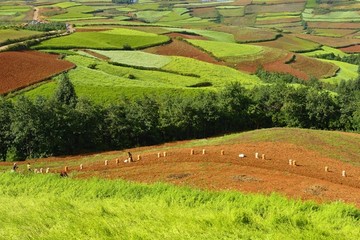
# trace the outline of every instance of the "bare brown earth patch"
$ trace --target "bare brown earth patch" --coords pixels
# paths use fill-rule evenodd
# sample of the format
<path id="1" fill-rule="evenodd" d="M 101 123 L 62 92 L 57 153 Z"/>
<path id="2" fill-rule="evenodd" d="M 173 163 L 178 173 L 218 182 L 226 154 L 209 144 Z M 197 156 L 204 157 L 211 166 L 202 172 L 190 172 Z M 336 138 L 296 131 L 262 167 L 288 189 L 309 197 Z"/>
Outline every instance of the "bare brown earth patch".
<path id="1" fill-rule="evenodd" d="M 141 160 L 125 164 L 126 152 L 113 152 L 103 153 L 101 160 L 85 162 L 85 159 L 97 155 L 58 158 L 54 157 L 35 161 L 31 161 L 33 167 L 40 164 L 51 168 L 51 172 L 60 172 L 64 166 L 69 166 L 70 175 L 80 178 L 98 177 L 112 179 L 119 178 L 143 183 L 164 182 L 213 190 L 232 190 L 244 192 L 252 192 L 266 194 L 277 192 L 292 198 L 307 200 L 314 200 L 318 202 L 341 201 L 354 204 L 360 208 L 360 168 L 337 160 L 325 157 L 318 153 L 290 143 L 272 142 L 261 142 L 257 143 L 249 143 L 209 146 L 194 148 L 195 154 L 190 156 L 191 148 L 175 148 L 176 144 L 159 146 L 167 148 L 165 158 L 163 154 L 164 149 L 154 151 L 154 147 L 148 147 L 131 149 L 133 156 L 141 155 Z M 265 160 L 255 158 L 256 152 L 265 154 Z M 289 165 L 289 159 L 296 160 L 297 166 Z M 84 169 L 79 171 L 79 165 L 82 161 L 83 158 Z M 21 169 L 25 169 L 26 161 L 19 164 Z M 104 166 L 104 159 L 109 159 L 109 166 Z M 344 169 L 347 173 L 347 178 L 340 175 Z M 0 165 L 6 165 L 10 168 L 12 163 L 0 163 Z M 240 153 L 246 154 L 244 158 L 239 157 Z M 325 166 L 329 167 L 329 172 L 324 171 Z M 120 159 L 120 163 L 116 164 L 115 158 Z M 202 154 L 202 148 L 206 149 L 206 154 Z M 157 157 L 160 151 L 162 157 Z M 219 154 L 224 150 L 224 155 Z"/>
<path id="2" fill-rule="evenodd" d="M 145 52 L 162 55 L 171 56 L 180 56 L 187 57 L 215 64 L 221 65 L 225 65 L 226 64 L 222 62 L 217 60 L 208 54 L 193 46 L 183 41 L 175 39 L 173 39 L 173 41 L 169 44 L 164 45 L 150 48 L 146 49 Z"/>
<path id="3" fill-rule="evenodd" d="M 341 48 L 339 49 L 347 53 L 360 53 L 360 44 L 358 45 L 356 45 L 348 47 Z"/>
<path id="4" fill-rule="evenodd" d="M 3 70 L 0 73 L 0 94 L 6 93 L 26 87 L 44 80 L 75 67 L 74 63 L 59 59 L 59 55 L 50 54 L 34 51 L 20 51 L 14 52 L 10 51 L 6 52 L 0 53 L 0 64 Z"/>

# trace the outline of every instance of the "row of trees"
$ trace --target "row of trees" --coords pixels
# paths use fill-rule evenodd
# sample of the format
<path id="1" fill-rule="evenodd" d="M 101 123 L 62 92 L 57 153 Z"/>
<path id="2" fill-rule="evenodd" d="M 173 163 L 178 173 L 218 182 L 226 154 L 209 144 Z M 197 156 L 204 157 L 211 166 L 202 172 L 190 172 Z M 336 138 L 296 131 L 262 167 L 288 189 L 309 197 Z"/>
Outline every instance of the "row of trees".
<path id="1" fill-rule="evenodd" d="M 8 100 L 0 99 L 0 160 L 15 160 L 53 155 L 73 154 L 88 151 L 119 149 L 137 146 L 155 144 L 168 141 L 204 137 L 231 132 L 267 127 L 284 126 L 323 129 L 334 129 L 352 131 L 360 131 L 360 80 L 340 83 L 337 95 L 309 86 L 293 87 L 282 83 L 258 87 L 252 90 L 245 90 L 238 82 L 229 85 L 219 92 L 205 92 L 193 97 L 162 97 L 146 96 L 136 100 L 122 99 L 108 106 L 98 106 L 87 100 L 77 98 L 73 87 L 66 75 L 60 80 L 56 94 L 51 99 L 37 98 L 34 102 L 22 96 L 14 102 Z"/>

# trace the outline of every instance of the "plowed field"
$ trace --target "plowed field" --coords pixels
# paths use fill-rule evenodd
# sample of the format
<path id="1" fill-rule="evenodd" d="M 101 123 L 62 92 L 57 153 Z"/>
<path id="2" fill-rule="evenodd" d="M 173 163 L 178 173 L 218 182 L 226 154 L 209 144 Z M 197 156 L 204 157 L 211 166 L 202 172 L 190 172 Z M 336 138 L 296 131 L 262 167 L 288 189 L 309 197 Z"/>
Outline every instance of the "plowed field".
<path id="1" fill-rule="evenodd" d="M 208 54 L 189 44 L 183 41 L 174 39 L 173 40 L 170 44 L 163 45 L 146 49 L 145 52 L 162 55 L 171 56 L 180 56 L 192 58 L 203 61 L 215 64 L 224 65 L 226 65 L 223 63 L 218 61 L 214 58 Z M 179 37 L 179 34 L 175 35 Z M 174 36 L 174 34 L 171 35 Z"/>
<path id="2" fill-rule="evenodd" d="M 355 45 L 353 46 L 342 48 L 339 49 L 343 51 L 343 52 L 350 53 L 360 53 L 360 45 Z"/>
<path id="3" fill-rule="evenodd" d="M 33 51 L 23 51 L 21 52 L 6 52 L 0 53 L 0 64 L 2 67 L 2 71 L 0 71 L 0 94 L 3 94 L 26 87 L 44 80 L 75 67 L 73 63 L 67 62 L 69 61 L 60 60 L 58 55 L 54 55 Z"/>

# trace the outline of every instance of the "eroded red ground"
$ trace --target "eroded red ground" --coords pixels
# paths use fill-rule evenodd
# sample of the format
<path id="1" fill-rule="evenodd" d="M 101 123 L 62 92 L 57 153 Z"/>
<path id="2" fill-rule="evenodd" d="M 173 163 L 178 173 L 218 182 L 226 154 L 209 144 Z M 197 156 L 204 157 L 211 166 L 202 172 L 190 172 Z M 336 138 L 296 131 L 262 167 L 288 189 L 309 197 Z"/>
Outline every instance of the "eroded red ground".
<path id="1" fill-rule="evenodd" d="M 360 168 L 332 159 L 322 156 L 318 153 L 292 144 L 275 142 L 263 142 L 259 143 L 238 144 L 195 148 L 195 155 L 190 155 L 191 148 L 176 148 L 155 151 L 150 147 L 134 149 L 130 149 L 136 161 L 137 154 L 141 154 L 141 160 L 130 163 L 125 163 L 126 156 L 125 152 L 110 152 L 104 154 L 100 161 L 84 162 L 84 169 L 79 171 L 79 164 L 84 156 L 64 158 L 50 158 L 31 162 L 34 167 L 38 164 L 57 165 L 51 168 L 52 173 L 62 171 L 64 165 L 69 166 L 69 171 L 75 173 L 75 177 L 82 178 L 97 177 L 113 179 L 119 178 L 139 182 L 151 183 L 159 181 L 211 190 L 232 190 L 246 192 L 269 194 L 273 192 L 277 192 L 292 198 L 307 200 L 311 199 L 320 202 L 340 200 L 360 207 Z M 289 165 L 289 159 L 296 160 L 297 166 Z M 255 158 L 255 151 L 259 153 L 260 160 Z M 347 177 L 342 177 L 342 171 L 346 171 Z M 104 159 L 108 159 L 109 165 L 105 166 Z M 173 146 L 168 144 L 160 147 L 168 148 Z M 246 157 L 240 158 L 239 153 L 244 153 Z M 325 166 L 329 167 L 330 172 L 325 172 Z M 119 158 L 120 163 L 116 164 L 115 158 Z M 260 158 L 264 152 L 266 160 Z M 202 149 L 206 149 L 206 154 L 202 154 Z M 168 156 L 162 155 L 165 150 Z M 224 155 L 221 155 L 221 150 L 224 150 Z M 160 159 L 157 154 L 161 153 Z"/>
<path id="2" fill-rule="evenodd" d="M 64 60 L 60 60 L 58 55 L 49 54 L 35 51 L 22 51 L 12 52 L 6 52 L 0 53 L 0 64 L 2 67 L 2 71 L 0 71 L 0 94 L 6 93 L 26 87 L 38 82 L 42 81 L 62 72 L 70 69 L 76 66 L 72 63 Z"/>

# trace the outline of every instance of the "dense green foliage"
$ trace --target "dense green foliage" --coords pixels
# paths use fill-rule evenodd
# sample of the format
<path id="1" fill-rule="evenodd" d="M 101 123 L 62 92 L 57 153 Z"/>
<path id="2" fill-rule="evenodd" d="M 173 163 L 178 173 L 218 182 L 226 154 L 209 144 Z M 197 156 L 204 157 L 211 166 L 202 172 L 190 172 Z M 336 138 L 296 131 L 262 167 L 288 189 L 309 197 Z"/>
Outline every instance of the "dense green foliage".
<path id="1" fill-rule="evenodd" d="M 354 207 L 338 202 L 320 205 L 312 202 L 303 202 L 299 200 L 289 200 L 275 194 L 269 196 L 255 195 L 246 195 L 236 192 L 211 192 L 162 184 L 147 185 L 116 181 L 93 179 L 84 180 L 62 179 L 54 175 L 25 175 L 13 173 L 0 174 L 0 219 L 1 225 L 0 234 L 3 239 L 161 239 L 321 239 L 360 239 L 359 227 L 360 211 Z"/>
<path id="2" fill-rule="evenodd" d="M 359 65 L 360 67 L 360 54 L 351 54 L 343 56 L 336 55 L 333 53 L 328 53 L 330 54 L 325 54 L 315 55 L 315 57 L 316 57 L 329 60 L 333 60 L 340 61 L 352 64 Z"/>
<path id="3" fill-rule="evenodd" d="M 24 27 L 24 28 L 28 30 L 39 31 L 48 32 L 46 31 L 61 30 L 66 30 L 66 25 L 65 23 L 57 22 L 51 22 L 47 23 L 41 23 L 29 24 Z"/>
<path id="4" fill-rule="evenodd" d="M 204 92 L 196 95 L 184 97 L 180 95 L 162 96 L 144 96 L 134 100 L 123 98 L 107 106 L 98 106 L 83 99 L 76 100 L 76 96 L 70 84 L 60 84 L 54 98 L 47 100 L 39 98 L 33 102 L 22 96 L 14 103 L 7 101 L 0 101 L 2 133 L 0 137 L 2 149 L 0 155 L 4 159 L 21 159 L 53 155 L 76 153 L 89 150 L 120 149 L 143 145 L 149 145 L 173 140 L 199 138 L 225 133 L 265 127 L 283 126 L 320 129 L 332 129 L 352 131 L 360 131 L 360 79 L 353 81 L 341 82 L 337 89 L 338 94 L 334 95 L 315 86 L 289 86 L 284 83 L 257 87 L 251 90 L 246 90 L 238 83 L 232 83 L 219 92 Z"/>

